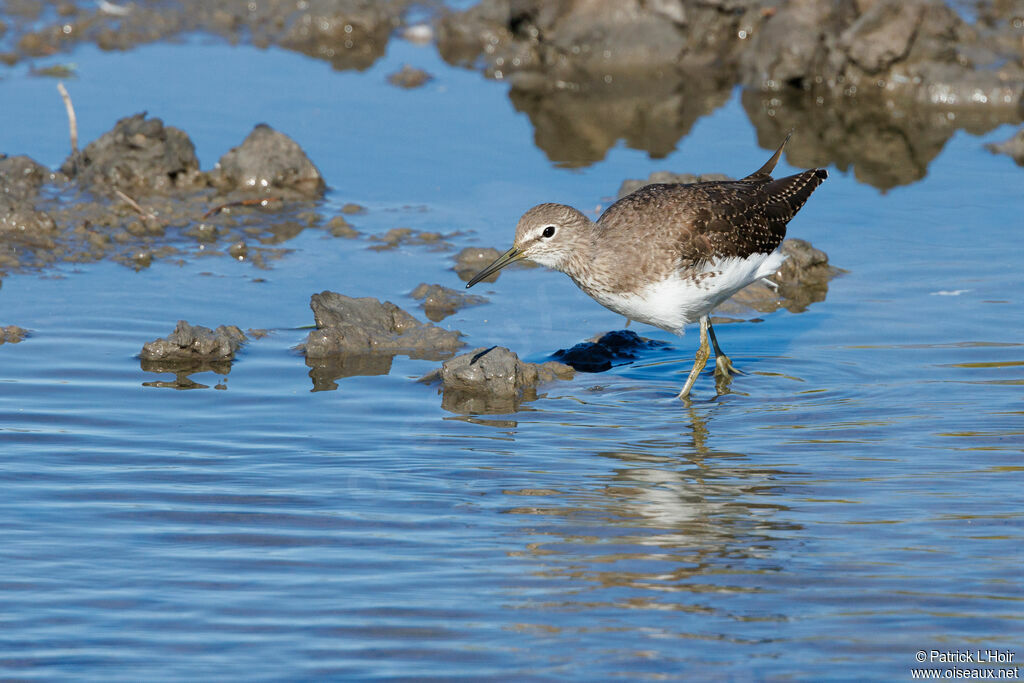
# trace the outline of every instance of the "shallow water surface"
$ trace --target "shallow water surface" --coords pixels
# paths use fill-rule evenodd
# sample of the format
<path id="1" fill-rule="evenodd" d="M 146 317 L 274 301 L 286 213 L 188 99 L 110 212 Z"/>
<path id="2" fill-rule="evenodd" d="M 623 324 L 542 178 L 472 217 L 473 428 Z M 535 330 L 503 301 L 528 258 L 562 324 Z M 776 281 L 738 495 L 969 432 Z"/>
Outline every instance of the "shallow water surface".
<path id="1" fill-rule="evenodd" d="M 689 405 L 674 400 L 696 343 L 641 326 L 640 332 L 673 345 L 626 365 L 542 387 L 543 396 L 510 415 L 465 415 L 445 411 L 435 388 L 415 381 L 438 363 L 397 356 L 386 374 L 338 379 L 336 390 L 314 391 L 307 365 L 295 350 L 312 324 L 309 295 L 326 289 L 389 300 L 424 318 L 408 294 L 421 281 L 461 287 L 450 265 L 453 250 L 471 245 L 506 247 L 519 213 L 540 200 L 606 207 L 622 180 L 660 170 L 746 174 L 765 161 L 738 95 L 702 119 L 665 160 L 618 145 L 598 165 L 561 169 L 533 146 L 530 122 L 510 103 L 504 85 L 443 64 L 433 50 L 393 40 L 388 55 L 365 72 L 340 72 L 295 53 L 196 41 L 108 54 L 83 45 L 72 53 L 79 76 L 70 82 L 85 142 L 108 130 L 116 119 L 144 109 L 191 134 L 205 168 L 262 120 L 297 139 L 332 186 L 321 210 L 329 216 L 350 200 L 368 207 L 352 224 L 371 236 L 399 226 L 453 233 L 448 251 L 413 245 L 376 253 L 365 239 L 345 240 L 307 229 L 280 245 L 289 251 L 264 270 L 223 257 L 159 260 L 140 272 L 106 262 L 7 275 L 0 291 L 0 322 L 31 329 L 28 340 L 0 346 L 0 669 L 2 676 L 121 680 L 456 676 L 484 679 L 696 677 L 743 679 L 909 677 L 918 650 L 1009 650 L 1024 659 L 1022 514 L 1024 345 L 1020 240 L 1024 171 L 981 147 L 1013 131 L 955 135 L 920 182 L 881 193 L 837 169 L 789 227 L 847 270 L 806 313 L 767 313 L 759 323 L 721 325 L 718 338 L 743 374 L 720 396 L 709 373 L 699 379 Z M 592 302 L 559 273 L 512 269 L 481 289 L 491 303 L 462 310 L 440 324 L 464 332 L 468 348 L 504 344 L 532 362 L 625 322 Z M 227 374 L 199 373 L 190 378 L 207 388 L 180 392 L 155 385 L 174 376 L 144 372 L 136 356 L 144 342 L 170 333 L 176 320 L 270 330 L 247 345 Z M 1 80 L 0 150 L 59 166 L 67 150 L 66 124 L 53 82 L 16 67 Z M 436 80 L 412 92 L 388 86 L 385 77 L 407 62 L 431 71 Z"/>

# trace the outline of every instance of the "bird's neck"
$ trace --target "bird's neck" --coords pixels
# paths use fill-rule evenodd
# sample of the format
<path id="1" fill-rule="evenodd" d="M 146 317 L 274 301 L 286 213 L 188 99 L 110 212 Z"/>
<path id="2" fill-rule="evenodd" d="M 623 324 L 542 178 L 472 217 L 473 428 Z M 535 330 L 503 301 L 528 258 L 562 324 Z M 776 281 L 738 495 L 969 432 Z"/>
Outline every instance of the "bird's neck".
<path id="1" fill-rule="evenodd" d="M 600 278 L 600 272 L 595 271 L 594 256 L 596 252 L 595 245 L 597 225 L 591 222 L 587 229 L 579 231 L 577 239 L 559 265 L 558 270 L 566 274 L 584 291 L 589 291 L 594 284 L 595 278 Z"/>

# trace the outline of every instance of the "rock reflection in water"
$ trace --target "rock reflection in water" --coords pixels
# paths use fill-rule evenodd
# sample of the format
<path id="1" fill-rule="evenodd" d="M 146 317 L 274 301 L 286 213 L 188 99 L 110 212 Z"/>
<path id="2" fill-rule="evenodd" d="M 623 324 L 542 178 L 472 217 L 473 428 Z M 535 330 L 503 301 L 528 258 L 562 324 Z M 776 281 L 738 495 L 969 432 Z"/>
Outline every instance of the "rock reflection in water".
<path id="1" fill-rule="evenodd" d="M 231 361 L 215 361 L 203 360 L 181 361 L 159 361 L 140 359 L 140 366 L 143 371 L 156 374 L 173 373 L 176 377 L 172 380 L 156 380 L 148 381 L 141 383 L 146 387 L 169 388 L 181 390 L 210 388 L 209 385 L 200 383 L 192 379 L 191 375 L 204 372 L 213 372 L 226 377 L 231 370 Z M 214 388 L 219 389 L 227 389 L 223 381 L 219 381 Z"/>
<path id="2" fill-rule="evenodd" d="M 329 391 L 338 389 L 338 385 L 336 380 L 356 376 L 372 376 L 389 374 L 394 357 L 394 354 L 338 354 L 322 358 L 306 358 L 305 362 L 310 369 L 308 374 L 312 381 L 313 387 L 312 391 Z"/>
<path id="3" fill-rule="evenodd" d="M 858 180 L 882 190 L 913 183 L 925 177 L 929 165 L 940 153 L 948 140 L 961 128 L 978 136 L 1008 121 L 1003 109 L 977 109 L 960 112 L 950 117 L 946 111 L 911 103 L 900 103 L 880 97 L 861 97 L 856 100 L 856 106 L 842 106 L 839 102 L 823 107 L 812 94 L 799 91 L 769 93 L 747 90 L 741 96 L 742 105 L 756 129 L 759 145 L 768 148 L 792 129 L 800 132 L 787 145 L 786 160 L 796 167 L 832 165 L 843 171 L 851 169 Z"/>
<path id="4" fill-rule="evenodd" d="M 571 88 L 559 87 L 547 79 L 525 75 L 513 79 L 509 96 L 516 110 L 528 114 L 534 129 L 535 144 L 554 162 L 567 167 L 585 166 L 602 160 L 620 138 L 631 148 L 646 151 L 654 158 L 664 158 L 673 152 L 679 140 L 687 134 L 697 120 L 725 104 L 731 95 L 731 84 L 710 72 L 700 72 L 683 75 L 674 72 L 656 78 L 644 76 L 616 79 L 608 83 L 602 80 L 590 80 Z"/>

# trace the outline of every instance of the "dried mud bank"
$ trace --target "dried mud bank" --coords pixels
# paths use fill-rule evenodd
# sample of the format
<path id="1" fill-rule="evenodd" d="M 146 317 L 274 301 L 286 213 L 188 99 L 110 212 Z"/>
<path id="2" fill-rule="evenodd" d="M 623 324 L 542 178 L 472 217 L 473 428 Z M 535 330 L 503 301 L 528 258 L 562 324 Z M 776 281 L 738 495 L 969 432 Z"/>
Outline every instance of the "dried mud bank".
<path id="1" fill-rule="evenodd" d="M 326 186 L 318 170 L 293 139 L 264 125 L 257 126 L 241 144 L 225 154 L 211 171 L 201 171 L 192 140 L 183 132 L 143 113 L 120 119 L 113 129 L 71 156 L 56 170 L 50 170 L 27 157 L 0 157 L 0 275 L 11 270 L 38 268 L 61 262 L 88 262 L 108 258 L 141 269 L 156 259 L 225 253 L 235 259 L 247 259 L 260 266 L 285 252 L 270 246 L 288 240 L 306 228 L 319 226 L 323 221 L 316 209 Z"/>

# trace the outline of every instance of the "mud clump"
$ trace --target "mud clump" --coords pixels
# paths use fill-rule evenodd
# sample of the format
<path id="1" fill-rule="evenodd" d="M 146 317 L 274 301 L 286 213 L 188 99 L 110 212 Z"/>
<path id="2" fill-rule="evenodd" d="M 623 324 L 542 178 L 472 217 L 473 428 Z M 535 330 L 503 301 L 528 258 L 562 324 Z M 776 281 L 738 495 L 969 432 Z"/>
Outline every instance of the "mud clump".
<path id="1" fill-rule="evenodd" d="M 880 0 L 869 3 L 783 3 L 753 37 L 742 61 L 743 105 L 758 131 L 758 141 L 767 146 L 792 129 L 800 131 L 787 155 L 795 166 L 814 166 L 829 162 L 844 170 L 852 166 L 857 179 L 884 190 L 923 179 L 931 162 L 958 128 L 977 135 L 1004 123 L 1018 123 L 1024 113 L 1024 44 L 1020 41 L 1018 17 L 1010 2 L 979 5 L 978 22 L 969 25 L 954 8 L 927 0 Z"/>
<path id="2" fill-rule="evenodd" d="M 181 129 L 167 126 L 158 118 L 147 118 L 144 112 L 119 120 L 114 128 L 89 145 L 77 155 L 70 156 L 61 167 L 61 171 L 68 176 L 77 178 L 84 185 L 117 188 L 130 193 L 169 192 L 186 188 L 203 186 L 207 183 L 201 174 L 193 143 Z"/>
<path id="3" fill-rule="evenodd" d="M 146 372 L 175 374 L 175 380 L 143 382 L 144 386 L 179 389 L 199 389 L 208 387 L 191 379 L 190 375 L 202 372 L 213 372 L 226 376 L 229 372 L 236 353 L 247 340 L 247 336 L 236 326 L 220 326 L 215 330 L 200 326 L 191 325 L 182 319 L 168 337 L 147 342 L 139 355 L 141 369 Z M 226 389 L 225 385 L 219 382 L 216 389 Z"/>
<path id="4" fill-rule="evenodd" d="M 400 70 L 388 76 L 388 82 L 395 86 L 407 89 L 411 89 L 421 87 L 434 78 L 426 71 L 404 64 Z"/>
<path id="5" fill-rule="evenodd" d="M 0 345 L 5 343 L 16 344 L 21 342 L 29 335 L 29 331 L 16 325 L 10 325 L 4 326 L 0 325 Z"/>
<path id="6" fill-rule="evenodd" d="M 466 247 L 457 253 L 454 258 L 455 262 L 454 269 L 461 280 L 468 281 L 475 275 L 499 257 L 501 253 L 496 248 Z M 482 280 L 491 283 L 496 281 L 500 271 Z"/>
<path id="7" fill-rule="evenodd" d="M 359 237 L 361 233 L 357 230 L 341 215 L 337 215 L 328 220 L 323 227 L 328 230 L 332 236 L 347 239 L 353 239 Z"/>
<path id="8" fill-rule="evenodd" d="M 450 354 L 462 346 L 459 332 L 446 330 L 429 323 L 423 323 L 390 302 L 381 302 L 373 297 L 353 298 L 329 290 L 311 296 L 311 304 L 317 329 L 310 332 L 306 343 L 300 349 L 307 358 L 323 358 L 338 354 L 404 354 L 416 358 L 431 358 Z"/>
<path id="9" fill-rule="evenodd" d="M 436 284 L 421 283 L 409 295 L 412 299 L 422 300 L 421 306 L 424 310 L 426 316 L 433 322 L 437 322 L 453 314 L 462 307 L 478 305 L 489 302 L 486 297 L 467 294 Z"/>
<path id="10" fill-rule="evenodd" d="M 1024 129 L 1021 129 L 1012 137 L 1000 143 L 988 143 L 985 148 L 994 153 L 1005 154 L 1011 157 L 1017 165 L 1024 166 Z"/>
<path id="11" fill-rule="evenodd" d="M 168 337 L 147 342 L 138 356 L 145 361 L 157 361 L 165 363 L 190 363 L 196 361 L 230 361 L 234 359 L 235 354 L 247 340 L 246 335 L 236 326 L 220 326 L 214 330 L 201 326 L 194 326 L 181 319 L 175 329 Z"/>
<path id="12" fill-rule="evenodd" d="M 374 244 L 367 248 L 374 251 L 386 251 L 398 248 L 402 246 L 427 246 L 436 251 L 448 249 L 452 246 L 445 239 L 455 234 L 446 235 L 438 232 L 428 231 L 419 231 L 404 227 L 390 229 L 382 235 L 374 235 L 369 238 Z"/>
<path id="13" fill-rule="evenodd" d="M 49 177 L 50 173 L 48 169 L 25 155 L 10 157 L 0 152 L 0 197 L 6 197 L 11 200 L 25 200 L 36 196 L 40 188 Z"/>
<path id="14" fill-rule="evenodd" d="M 454 256 L 455 263 L 453 269 L 462 281 L 467 282 L 474 276 L 490 264 L 503 253 L 494 248 L 476 247 L 465 247 Z M 516 262 L 502 270 L 538 267 L 533 262 L 524 260 Z M 498 271 L 485 278 L 481 282 L 494 283 L 502 271 Z"/>
<path id="15" fill-rule="evenodd" d="M 555 360 L 569 366 L 578 371 L 594 373 L 607 371 L 616 365 L 625 364 L 637 359 L 645 352 L 655 350 L 670 350 L 670 345 L 661 341 L 644 338 L 629 330 L 620 330 L 606 333 L 588 341 L 580 343 L 567 350 L 563 348 L 552 355 Z"/>
<path id="16" fill-rule="evenodd" d="M 319 197 L 325 191 L 326 185 L 319 171 L 294 140 L 264 124 L 258 124 L 239 146 L 232 149 L 223 156 L 210 174 L 211 183 L 223 191 L 235 190 L 266 193 L 271 191 L 293 193 L 301 197 Z"/>
<path id="17" fill-rule="evenodd" d="M 336 389 L 335 379 L 350 376 L 388 374 L 394 356 L 399 354 L 417 358 L 439 360 L 450 356 L 463 345 L 460 333 L 421 322 L 391 302 L 383 302 L 371 297 L 355 298 L 328 291 L 311 296 L 310 305 L 314 314 L 316 329 L 309 333 L 306 343 L 296 349 L 305 355 L 315 390 Z"/>
<path id="18" fill-rule="evenodd" d="M 515 412 L 522 403 L 534 400 L 538 397 L 536 389 L 539 384 L 573 377 L 574 370 L 565 364 L 550 361 L 540 364 L 522 362 L 515 353 L 504 347 L 482 347 L 443 362 L 442 367 L 419 379 L 426 384 L 440 381 L 443 394 L 442 407 L 450 412 L 494 414 Z"/>

